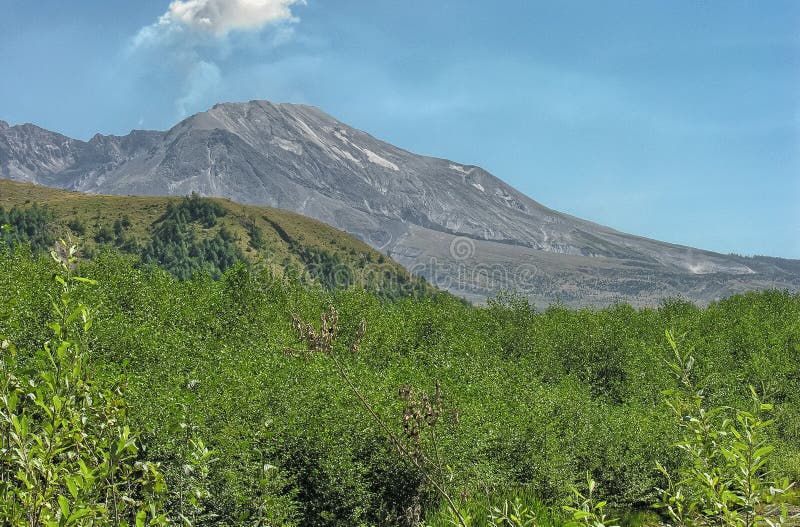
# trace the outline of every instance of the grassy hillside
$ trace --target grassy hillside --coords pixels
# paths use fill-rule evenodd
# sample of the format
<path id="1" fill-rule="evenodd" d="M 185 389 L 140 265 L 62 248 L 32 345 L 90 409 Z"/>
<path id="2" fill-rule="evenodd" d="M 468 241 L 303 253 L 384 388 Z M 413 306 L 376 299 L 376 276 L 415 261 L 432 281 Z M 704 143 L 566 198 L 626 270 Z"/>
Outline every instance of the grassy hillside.
<path id="1" fill-rule="evenodd" d="M 15 223 L 9 218 L 14 210 L 18 215 L 33 208 L 43 209 L 33 222 L 30 236 L 21 231 L 5 233 L 9 241 L 17 238 L 32 242 L 41 249 L 51 246 L 56 239 L 69 235 L 80 240 L 82 254 L 91 258 L 105 246 L 111 246 L 128 253 L 143 256 L 146 263 L 160 264 L 185 279 L 200 266 L 217 276 L 230 266 L 230 260 L 240 259 L 280 276 L 291 275 L 304 281 L 319 283 L 329 288 L 343 288 L 355 283 L 390 297 L 419 294 L 432 291 L 422 280 L 411 276 L 403 267 L 346 233 L 312 219 L 279 209 L 241 205 L 224 199 L 195 198 L 196 204 L 215 210 L 205 217 L 184 217 L 170 222 L 169 206 L 178 207 L 190 200 L 183 198 L 89 195 L 0 179 L 0 209 L 5 210 L 6 223 Z M 205 266 L 164 260 L 180 258 L 166 250 L 152 247 L 154 239 L 181 222 L 183 242 L 189 237 L 196 247 L 217 245 L 196 251 L 198 260 L 222 260 L 207 262 Z M 219 251 L 227 254 L 217 258 Z M 0 211 L 0 224 L 4 215 Z"/>

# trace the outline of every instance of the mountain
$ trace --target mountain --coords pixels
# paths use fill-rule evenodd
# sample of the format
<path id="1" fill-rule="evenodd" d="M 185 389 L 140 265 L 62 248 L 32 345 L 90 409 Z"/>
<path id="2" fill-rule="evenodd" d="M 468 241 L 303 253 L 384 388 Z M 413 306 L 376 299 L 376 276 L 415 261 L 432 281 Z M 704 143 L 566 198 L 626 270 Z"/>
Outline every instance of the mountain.
<path id="1" fill-rule="evenodd" d="M 317 219 L 357 236 L 436 285 L 477 302 L 503 289 L 517 289 L 541 306 L 557 301 L 572 305 L 605 305 L 622 300 L 637 305 L 652 305 L 669 296 L 678 295 L 702 303 L 749 289 L 777 288 L 800 289 L 800 260 L 724 255 L 630 235 L 549 209 L 526 196 L 479 167 L 410 153 L 346 125 L 314 107 L 254 101 L 247 103 L 225 103 L 183 120 L 168 131 L 133 131 L 124 137 L 96 135 L 86 143 L 32 125 L 0 126 L 0 177 L 90 193 L 154 195 L 186 195 L 190 193 L 227 198 L 241 203 L 279 207 Z"/>
<path id="2" fill-rule="evenodd" d="M 321 222 L 286 210 L 243 205 L 220 198 L 120 196 L 78 193 L 0 179 L 0 224 L 11 224 L 11 231 L 0 231 L 0 242 L 28 241 L 35 250 L 46 250 L 52 247 L 57 239 L 71 236 L 78 239 L 82 257 L 98 255 L 104 246 L 114 246 L 122 252 L 141 256 L 144 262 L 158 265 L 184 279 L 201 269 L 217 276 L 240 259 L 277 277 L 292 276 L 304 281 L 335 289 L 357 283 L 387 298 L 434 293 L 433 288 L 366 244 L 343 232 Z"/>

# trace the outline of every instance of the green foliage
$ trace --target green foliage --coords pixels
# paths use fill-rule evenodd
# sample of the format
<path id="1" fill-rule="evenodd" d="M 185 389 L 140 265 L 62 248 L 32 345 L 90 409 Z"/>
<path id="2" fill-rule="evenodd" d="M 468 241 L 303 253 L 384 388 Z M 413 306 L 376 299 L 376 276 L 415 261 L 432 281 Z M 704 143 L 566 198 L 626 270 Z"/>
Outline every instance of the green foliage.
<path id="1" fill-rule="evenodd" d="M 658 513 L 651 509 L 634 509 L 626 512 L 621 519 L 621 525 L 624 527 L 658 527 L 664 523 Z"/>
<path id="2" fill-rule="evenodd" d="M 266 246 L 266 242 L 263 231 L 257 224 L 253 217 L 249 217 L 244 223 L 249 239 L 249 246 L 256 250 L 261 250 Z"/>
<path id="3" fill-rule="evenodd" d="M 114 233 L 110 227 L 104 225 L 97 231 L 94 237 L 94 241 L 100 244 L 104 244 L 112 242 L 115 238 Z"/>
<path id="4" fill-rule="evenodd" d="M 751 427 L 755 446 L 765 440 L 774 447 L 761 470 L 774 472 L 774 477 L 797 477 L 800 442 L 800 295 L 776 291 L 739 295 L 701 309 L 681 301 L 669 301 L 657 309 L 634 310 L 628 306 L 576 311 L 556 306 L 541 312 L 511 294 L 485 307 L 473 307 L 446 295 L 393 301 L 357 288 L 332 292 L 264 270 L 235 264 L 214 281 L 206 274 L 182 280 L 156 267 L 141 268 L 118 253 L 106 251 L 81 265 L 79 275 L 99 281 L 95 286 L 74 282 L 73 301 L 93 306 L 91 331 L 81 349 L 92 350 L 89 367 L 96 391 L 112 390 L 124 380 L 124 423 L 138 436 L 136 462 L 157 466 L 169 491 L 160 498 L 170 519 L 178 524 L 181 499 L 185 518 L 199 525 L 408 526 L 417 518 L 437 527 L 454 518 L 422 471 L 398 451 L 341 376 L 332 358 L 323 353 L 295 359 L 285 356 L 286 348 L 302 350 L 290 315 L 311 321 L 334 305 L 339 335 L 335 358 L 357 391 L 410 453 L 419 448 L 421 466 L 444 487 L 466 522 L 479 526 L 495 521 L 562 524 L 562 506 L 571 504 L 570 488 L 590 476 L 596 483 L 592 503 L 608 502 L 602 514 L 646 507 L 663 497 L 655 488 L 668 486 L 654 459 L 679 481 L 692 466 L 690 453 L 672 446 L 684 439 L 663 404 L 663 389 L 683 391 L 681 382 L 661 364 L 671 348 L 663 337 L 665 326 L 683 335 L 680 346 L 693 350 L 692 381 L 703 385 L 703 408 L 729 407 L 712 418 L 716 427 L 727 417 L 744 438 Z M 17 346 L 14 369 L 18 378 L 35 378 L 44 360 L 34 352 L 51 338 L 51 299 L 45 294 L 60 267 L 24 249 L 0 254 L 0 335 Z M 736 407 L 766 422 L 753 411 L 750 384 L 773 406 L 774 423 L 762 428 L 738 421 Z M 438 381 L 441 407 L 431 432 L 415 419 L 436 407 Z M 194 223 L 198 238 L 219 232 L 220 223 L 207 230 Z M 397 397 L 400 386 L 414 386 L 413 397 Z M 404 427 L 404 411 L 419 426 Z M 729 462 L 724 455 L 715 459 L 722 466 Z M 144 500 L 143 489 L 133 499 Z M 368 325 L 360 338 L 362 320 Z"/>
<path id="5" fill-rule="evenodd" d="M 337 356 L 342 351 L 337 339 L 339 314 L 332 305 L 327 313 L 323 313 L 319 330 L 293 315 L 293 323 L 299 339 L 305 343 L 306 348 L 300 352 L 287 347 L 286 354 L 296 357 L 310 358 L 316 355 L 324 355 L 331 359 L 341 380 L 352 392 L 366 413 L 372 418 L 392 447 L 408 462 L 415 468 L 424 479 L 447 503 L 457 522 L 461 527 L 467 527 L 466 522 L 446 488 L 447 484 L 436 440 L 435 428 L 442 410 L 440 388 L 437 382 L 435 395 L 416 394 L 411 386 L 401 386 L 400 395 L 404 403 L 402 420 L 403 428 L 403 436 L 397 434 L 377 412 L 354 383 Z M 358 353 L 361 343 L 366 331 L 366 320 L 362 321 L 347 349 L 352 354 Z M 406 514 L 409 523 L 418 524 L 420 513 L 412 510 Z M 423 444 L 427 435 L 432 448 L 432 454 L 426 453 Z"/>
<path id="6" fill-rule="evenodd" d="M 217 225 L 217 219 L 225 215 L 226 211 L 221 205 L 193 194 L 177 203 L 170 202 L 164 215 L 154 224 L 152 238 L 141 251 L 142 262 L 146 264 L 156 264 L 183 280 L 191 278 L 195 273 L 205 272 L 216 278 L 237 262 L 245 259 L 229 233 L 220 231 L 209 237 L 201 237 L 193 227 L 194 222 L 207 229 Z"/>
<path id="7" fill-rule="evenodd" d="M 489 514 L 489 524 L 498 527 L 534 527 L 538 526 L 536 513 L 527 507 L 518 500 L 510 503 L 506 500 L 502 507 L 495 507 Z"/>
<path id="8" fill-rule="evenodd" d="M 74 234 L 78 236 L 83 236 L 86 232 L 86 227 L 84 223 L 77 218 L 73 218 L 67 222 L 67 226 L 72 232 Z"/>
<path id="9" fill-rule="evenodd" d="M 179 518 L 186 526 L 197 525 L 201 522 L 205 523 L 214 518 L 214 514 L 209 512 L 208 503 L 212 496 L 209 487 L 209 478 L 211 465 L 215 460 L 212 453 L 200 438 L 194 437 L 190 429 L 190 425 L 186 423 L 181 423 L 186 430 L 187 443 L 185 447 L 186 451 L 186 460 L 181 469 L 182 478 L 179 484 Z"/>
<path id="10" fill-rule="evenodd" d="M 7 226 L 0 231 L 0 241 L 5 243 L 9 247 L 22 243 L 29 243 L 34 251 L 41 252 L 49 250 L 55 242 L 55 235 L 48 227 L 54 216 L 53 212 L 49 208 L 40 206 L 35 203 L 26 208 L 12 207 L 9 211 L 0 206 L 0 225 Z"/>
<path id="11" fill-rule="evenodd" d="M 353 269 L 343 263 L 339 256 L 326 250 L 312 247 L 303 246 L 295 243 L 292 247 L 293 252 L 298 255 L 313 280 L 329 289 L 345 289 L 351 286 L 355 281 L 355 273 Z"/>
<path id="12" fill-rule="evenodd" d="M 296 527 L 299 516 L 299 506 L 296 500 L 296 490 L 293 489 L 289 480 L 277 466 L 271 464 L 268 459 L 268 443 L 274 438 L 270 426 L 271 422 L 267 422 L 261 427 L 256 429 L 253 449 L 258 455 L 256 466 L 258 473 L 254 487 L 253 500 L 253 511 L 250 520 L 253 527 L 270 527 L 278 525 L 285 527 Z"/>
<path id="13" fill-rule="evenodd" d="M 581 490 L 573 487 L 572 505 L 565 505 L 564 509 L 571 514 L 571 519 L 563 525 L 565 527 L 619 527 L 616 523 L 618 519 L 608 517 L 605 511 L 608 502 L 601 500 L 598 501 L 595 497 L 595 493 L 597 485 L 590 475 L 587 475 L 585 495 Z"/>
<path id="14" fill-rule="evenodd" d="M 165 524 L 166 520 L 160 506 L 163 483 L 157 465 L 141 460 L 138 436 L 129 428 L 126 405 L 120 386 L 103 386 L 93 378 L 87 336 L 93 320 L 89 308 L 75 298 L 80 287 L 96 285 L 95 281 L 71 274 L 75 248 L 62 245 L 63 252 L 53 254 L 64 270 L 54 276 L 61 288 L 53 300 L 53 318 L 48 325 L 52 335 L 37 352 L 33 369 L 21 368 L 15 360 L 16 349 L 5 337 L 0 337 L 0 517 L 4 526 L 56 526 Z"/>
<path id="15" fill-rule="evenodd" d="M 168 221 L 178 223 L 185 224 L 193 222 L 198 222 L 205 228 L 210 228 L 216 225 L 218 218 L 224 217 L 227 212 L 223 206 L 214 201 L 200 197 L 200 196 L 193 192 L 190 196 L 183 199 L 179 202 L 169 202 L 166 213 L 161 217 L 160 222 Z"/>
<path id="16" fill-rule="evenodd" d="M 668 363 L 680 385 L 679 389 L 665 391 L 666 402 L 678 420 L 684 438 L 676 446 L 685 453 L 690 463 L 680 470 L 680 480 L 675 482 L 664 466 L 658 465 L 668 482 L 657 505 L 668 513 L 670 519 L 676 526 L 713 524 L 729 527 L 752 527 L 757 525 L 780 526 L 788 519 L 786 506 L 775 506 L 776 499 L 786 493 L 790 487 L 789 479 L 775 480 L 766 467 L 774 447 L 769 442 L 766 434 L 773 421 L 762 418 L 763 413 L 773 411 L 773 406 L 762 402 L 754 388 L 750 386 L 751 410 L 721 406 L 707 410 L 703 388 L 697 388 L 693 379 L 695 360 L 691 350 L 682 353 L 669 330 L 666 335 L 673 353 L 673 361 Z"/>
<path id="17" fill-rule="evenodd" d="M 544 505 L 538 497 L 528 489 L 504 490 L 502 496 L 477 494 L 468 498 L 460 500 L 458 504 L 459 511 L 471 527 L 554 527 L 562 523 L 561 519 L 555 516 L 552 509 Z M 427 527 L 440 527 L 456 525 L 457 520 L 449 509 L 430 512 L 423 523 Z"/>

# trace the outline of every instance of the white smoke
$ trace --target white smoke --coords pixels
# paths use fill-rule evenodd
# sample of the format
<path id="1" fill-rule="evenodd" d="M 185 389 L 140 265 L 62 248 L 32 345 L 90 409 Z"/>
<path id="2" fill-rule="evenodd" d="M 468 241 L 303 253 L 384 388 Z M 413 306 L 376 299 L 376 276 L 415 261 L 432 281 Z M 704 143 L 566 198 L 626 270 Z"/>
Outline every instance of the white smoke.
<path id="1" fill-rule="evenodd" d="M 176 102 L 176 107 L 180 118 L 186 117 L 190 112 L 195 110 L 202 105 L 209 96 L 213 96 L 214 91 L 219 87 L 222 79 L 221 72 L 218 66 L 212 62 L 200 61 L 192 67 L 187 76 L 183 94 Z"/>

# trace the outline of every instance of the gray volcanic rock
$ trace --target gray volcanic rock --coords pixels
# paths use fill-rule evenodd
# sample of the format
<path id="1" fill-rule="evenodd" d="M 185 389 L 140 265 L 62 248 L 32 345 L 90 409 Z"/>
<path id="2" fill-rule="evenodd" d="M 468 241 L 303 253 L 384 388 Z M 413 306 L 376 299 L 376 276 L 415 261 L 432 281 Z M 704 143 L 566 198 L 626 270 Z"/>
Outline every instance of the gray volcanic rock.
<path id="1" fill-rule="evenodd" d="M 224 197 L 248 204 L 268 205 L 296 211 L 352 233 L 443 288 L 478 302 L 504 288 L 519 289 L 540 305 L 558 301 L 574 305 L 605 305 L 618 301 L 651 306 L 664 297 L 679 294 L 702 303 L 737 292 L 772 287 L 800 290 L 800 261 L 723 255 L 634 236 L 548 209 L 479 167 L 409 153 L 344 124 L 313 107 L 253 101 L 240 104 L 218 104 L 208 111 L 191 116 L 165 132 L 134 131 L 123 137 L 98 135 L 85 143 L 30 125 L 0 127 L 0 177 L 87 192 L 121 194 L 174 195 L 198 194 Z"/>

